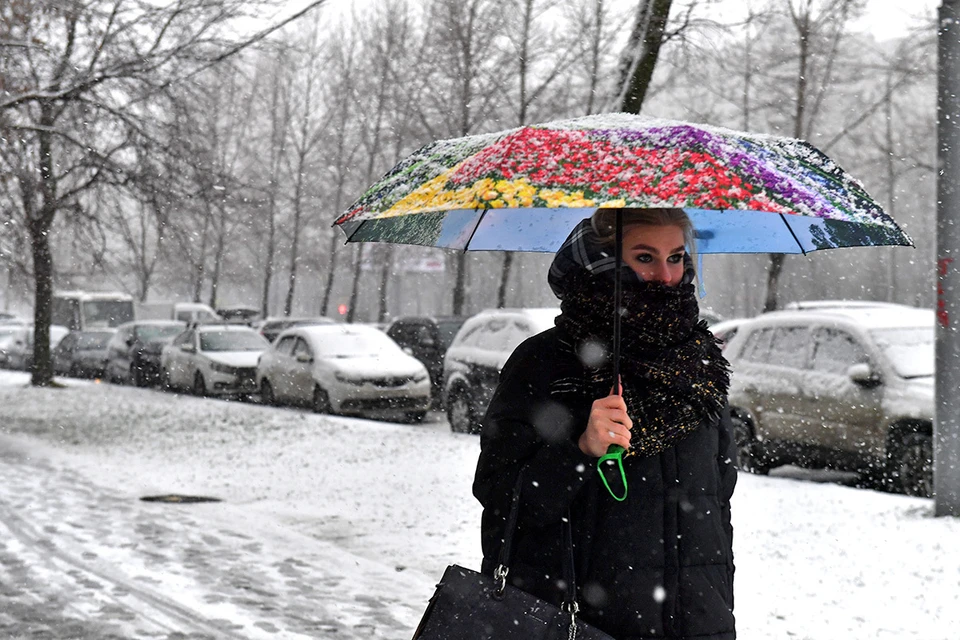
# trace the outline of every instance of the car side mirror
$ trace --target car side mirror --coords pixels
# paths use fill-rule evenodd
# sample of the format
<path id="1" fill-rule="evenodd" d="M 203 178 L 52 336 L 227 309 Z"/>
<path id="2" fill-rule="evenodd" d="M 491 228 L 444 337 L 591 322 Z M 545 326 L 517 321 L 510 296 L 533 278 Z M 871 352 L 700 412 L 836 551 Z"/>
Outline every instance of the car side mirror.
<path id="1" fill-rule="evenodd" d="M 409 346 L 402 346 L 402 351 L 408 355 L 413 355 L 413 349 Z"/>
<path id="2" fill-rule="evenodd" d="M 306 353 L 299 353 L 296 357 L 296 361 L 302 363 L 309 363 L 313 362 L 313 357 Z"/>
<path id="3" fill-rule="evenodd" d="M 847 370 L 847 375 L 852 381 L 861 386 L 867 388 L 872 388 L 877 386 L 881 383 L 881 379 L 873 370 L 869 364 L 865 363 L 859 363 L 851 366 Z"/>
<path id="4" fill-rule="evenodd" d="M 185 352 L 190 353 L 195 353 L 196 351 L 194 345 L 187 343 L 189 344 L 184 344 L 180 346 L 180 349 Z"/>

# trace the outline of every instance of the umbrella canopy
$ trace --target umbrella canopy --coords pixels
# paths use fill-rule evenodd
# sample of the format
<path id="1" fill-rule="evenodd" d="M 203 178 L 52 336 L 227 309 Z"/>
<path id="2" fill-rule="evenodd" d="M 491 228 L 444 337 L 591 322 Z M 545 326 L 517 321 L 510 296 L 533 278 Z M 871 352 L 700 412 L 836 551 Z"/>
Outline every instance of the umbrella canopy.
<path id="1" fill-rule="evenodd" d="M 457 249 L 555 252 L 575 225 L 601 207 L 635 208 L 684 207 L 696 228 L 699 253 L 805 253 L 820 249 L 855 246 L 912 245 L 911 241 L 856 180 L 820 151 L 805 141 L 627 114 L 604 114 L 522 127 L 506 131 L 434 142 L 408 156 L 366 192 L 336 221 L 351 242 L 390 242 Z"/>

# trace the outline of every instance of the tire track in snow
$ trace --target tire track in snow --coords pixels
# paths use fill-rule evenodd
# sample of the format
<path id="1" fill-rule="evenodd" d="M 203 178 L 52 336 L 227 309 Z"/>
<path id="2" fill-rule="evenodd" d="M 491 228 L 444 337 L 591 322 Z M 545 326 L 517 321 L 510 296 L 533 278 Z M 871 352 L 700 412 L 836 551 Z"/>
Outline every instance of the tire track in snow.
<path id="1" fill-rule="evenodd" d="M 113 621 L 105 623 L 88 622 L 103 632 L 119 620 L 137 625 L 137 635 L 161 637 L 165 634 L 182 638 L 185 633 L 192 638 L 212 638 L 228 640 L 242 640 L 249 637 L 235 633 L 221 624 L 207 620 L 196 612 L 110 570 L 95 567 L 63 549 L 4 504 L 0 504 L 0 524 L 11 534 L 0 562 L 8 569 L 12 564 L 17 580 L 10 585 L 34 602 L 29 610 L 48 609 L 59 601 L 64 618 L 73 622 L 69 627 L 82 626 L 91 613 L 103 615 Z M 42 623 L 44 615 L 38 611 L 32 617 L 36 623 Z M 40 585 L 37 573 L 49 579 Z M 66 630 L 70 637 L 75 637 L 76 628 Z M 79 596 L 85 596 L 83 605 L 75 603 Z M 69 594 L 70 600 L 63 601 L 60 594 Z M 11 539 L 20 545 L 18 549 L 10 543 Z M 126 637 L 121 630 L 115 637 Z"/>

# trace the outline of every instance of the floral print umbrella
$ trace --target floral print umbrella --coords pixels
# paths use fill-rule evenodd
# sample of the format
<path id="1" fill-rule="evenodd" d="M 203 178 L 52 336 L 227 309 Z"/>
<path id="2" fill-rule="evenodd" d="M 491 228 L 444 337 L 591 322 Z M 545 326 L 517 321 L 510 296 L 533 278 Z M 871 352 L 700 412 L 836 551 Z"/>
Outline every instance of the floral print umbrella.
<path id="1" fill-rule="evenodd" d="M 573 227 L 599 207 L 678 207 L 686 209 L 696 228 L 699 253 L 801 253 L 833 247 L 913 244 L 856 180 L 820 151 L 805 141 L 620 113 L 543 123 L 501 132 L 434 142 L 408 156 L 368 190 L 336 222 L 351 241 L 391 242 L 467 250 L 556 251 Z"/>

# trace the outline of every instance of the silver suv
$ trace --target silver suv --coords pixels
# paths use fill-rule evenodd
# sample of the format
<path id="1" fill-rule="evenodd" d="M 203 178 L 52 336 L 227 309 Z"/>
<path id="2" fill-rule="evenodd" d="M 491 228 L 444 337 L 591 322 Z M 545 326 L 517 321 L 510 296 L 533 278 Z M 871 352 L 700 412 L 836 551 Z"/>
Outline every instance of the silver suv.
<path id="1" fill-rule="evenodd" d="M 740 468 L 757 473 L 764 473 L 781 464 L 860 471 L 888 487 L 913 495 L 930 496 L 932 489 L 932 427 L 934 415 L 934 315 L 932 311 L 897 304 L 823 307 L 767 313 L 744 324 L 724 351 L 733 369 L 729 398 L 734 422 Z"/>

